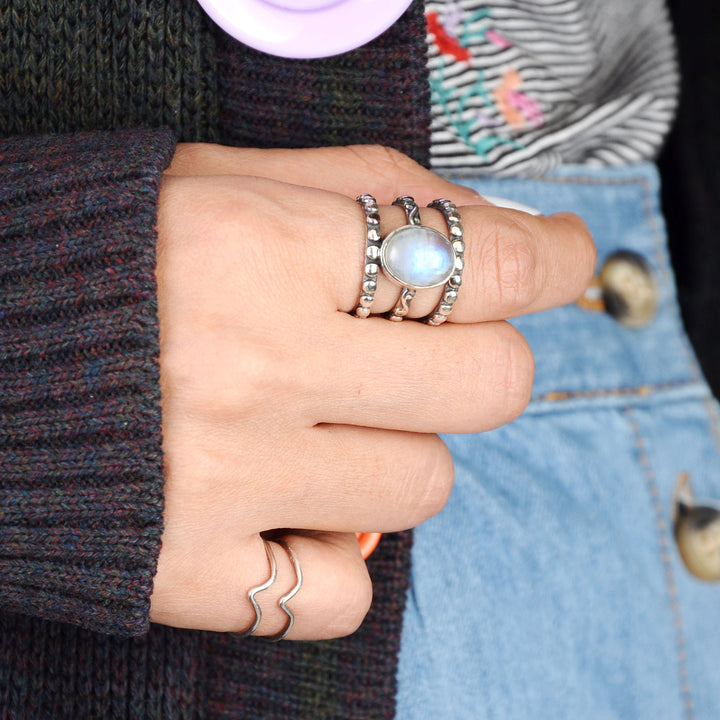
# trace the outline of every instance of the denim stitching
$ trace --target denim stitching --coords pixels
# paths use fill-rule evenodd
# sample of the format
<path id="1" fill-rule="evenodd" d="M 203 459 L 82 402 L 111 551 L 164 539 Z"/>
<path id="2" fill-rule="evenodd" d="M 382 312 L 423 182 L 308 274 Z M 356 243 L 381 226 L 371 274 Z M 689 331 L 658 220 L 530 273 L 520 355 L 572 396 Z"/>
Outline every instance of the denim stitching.
<path id="1" fill-rule="evenodd" d="M 715 441 L 716 447 L 720 453 L 720 419 L 717 412 L 716 406 L 712 398 L 706 398 L 704 401 L 704 405 L 708 415 L 709 424 L 711 433 Z"/>
<path id="2" fill-rule="evenodd" d="M 670 269 L 670 260 L 665 248 L 663 236 L 657 223 L 652 201 L 653 197 L 652 189 L 646 179 L 641 177 L 637 179 L 642 184 L 645 203 L 644 208 L 646 216 L 646 221 L 650 227 L 653 235 L 655 245 L 656 265 L 664 274 L 667 286 L 672 289 L 676 287 L 673 275 Z M 691 375 L 697 382 L 702 379 L 698 364 L 689 342 L 686 337 L 684 326 L 680 314 L 677 300 L 671 304 L 671 310 L 676 326 L 680 331 L 680 339 Z"/>
<path id="3" fill-rule="evenodd" d="M 662 561 L 665 572 L 666 587 L 672 612 L 675 620 L 675 640 L 680 681 L 680 688 L 685 710 L 685 720 L 694 720 L 694 709 L 687 666 L 686 640 L 683 629 L 683 624 L 677 589 L 672 568 L 669 545 L 667 537 L 668 526 L 663 516 L 663 509 L 656 477 L 649 460 L 639 426 L 632 409 L 627 407 L 624 412 L 631 426 L 634 436 L 638 459 L 644 471 L 655 516 Z"/>
<path id="4" fill-rule="evenodd" d="M 612 397 L 624 397 L 631 396 L 646 397 L 660 392 L 685 387 L 691 387 L 698 384 L 694 381 L 681 380 L 651 385 L 643 385 L 632 387 L 571 391 L 551 391 L 542 395 L 533 395 L 530 402 L 560 402 L 578 399 L 588 399 Z M 720 444 L 720 433 L 717 438 Z"/>

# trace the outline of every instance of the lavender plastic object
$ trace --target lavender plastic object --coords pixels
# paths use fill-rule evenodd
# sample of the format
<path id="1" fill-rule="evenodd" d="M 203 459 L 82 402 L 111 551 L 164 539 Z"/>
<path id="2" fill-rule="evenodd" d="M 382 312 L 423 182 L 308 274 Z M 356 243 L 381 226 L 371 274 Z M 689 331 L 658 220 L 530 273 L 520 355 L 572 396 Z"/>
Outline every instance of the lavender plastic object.
<path id="1" fill-rule="evenodd" d="M 306 59 L 332 56 L 360 47 L 379 35 L 393 24 L 411 4 L 412 0 L 198 0 L 204 10 L 226 32 L 243 43 L 269 54 L 289 58 Z"/>

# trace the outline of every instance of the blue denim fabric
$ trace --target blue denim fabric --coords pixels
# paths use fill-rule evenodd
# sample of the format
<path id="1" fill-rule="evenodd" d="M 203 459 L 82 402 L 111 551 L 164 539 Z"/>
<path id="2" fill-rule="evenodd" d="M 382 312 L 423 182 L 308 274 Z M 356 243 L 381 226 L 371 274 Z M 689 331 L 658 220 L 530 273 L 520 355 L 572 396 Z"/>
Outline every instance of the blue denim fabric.
<path id="1" fill-rule="evenodd" d="M 570 209 L 585 218 L 599 247 L 599 264 L 613 250 L 630 249 L 642 254 L 653 268 L 660 294 L 659 316 L 644 330 L 628 330 L 606 315 L 571 305 L 515 321 L 532 346 L 537 364 L 533 400 L 523 416 L 506 427 L 480 435 L 446 436 L 456 463 L 456 484 L 446 510 L 416 530 L 411 585 L 405 617 L 399 666 L 398 720 L 561 719 L 720 719 L 720 584 L 707 584 L 690 576 L 678 555 L 672 531 L 673 498 L 679 476 L 689 472 L 695 496 L 720 499 L 720 434 L 716 404 L 705 384 L 681 326 L 658 202 L 658 179 L 652 165 L 612 170 L 565 168 L 542 180 L 506 179 L 460 180 L 482 192 L 527 203 L 547 213 Z"/>

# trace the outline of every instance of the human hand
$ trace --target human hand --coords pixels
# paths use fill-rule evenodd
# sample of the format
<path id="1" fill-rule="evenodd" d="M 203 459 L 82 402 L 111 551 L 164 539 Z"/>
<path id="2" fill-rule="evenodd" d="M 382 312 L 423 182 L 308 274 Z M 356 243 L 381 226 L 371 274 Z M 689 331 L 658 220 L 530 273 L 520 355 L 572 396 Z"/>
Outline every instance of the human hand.
<path id="1" fill-rule="evenodd" d="M 482 432 L 512 420 L 525 408 L 531 394 L 533 359 L 524 338 L 503 319 L 569 302 L 583 293 L 594 271 L 594 245 L 581 220 L 567 213 L 544 218 L 489 206 L 472 191 L 444 181 L 398 153 L 374 147 L 303 150 L 245 150 L 206 145 L 181 146 L 162 183 L 159 211 L 158 277 L 164 450 L 166 459 L 165 528 L 151 606 L 151 620 L 169 625 L 220 631 L 243 631 L 255 618 L 246 593 L 268 577 L 268 562 L 260 534 L 275 530 L 296 552 L 304 574 L 304 586 L 290 604 L 297 618 L 290 639 L 322 639 L 352 633 L 365 616 L 371 602 L 371 585 L 354 531 L 395 531 L 418 525 L 444 507 L 454 479 L 450 454 L 435 432 Z M 358 300 L 365 246 L 363 211 L 353 198 L 364 191 L 378 197 L 383 235 L 406 222 L 402 208 L 387 207 L 398 194 L 413 195 L 421 206 L 438 197 L 448 197 L 461 208 L 466 244 L 463 285 L 450 321 L 437 328 L 414 322 L 392 323 L 378 316 L 362 320 L 349 315 Z M 257 635 L 274 635 L 286 624 L 276 602 L 296 581 L 287 553 L 277 547 L 278 582 L 256 597 L 264 611 Z M 393 308 L 400 289 L 381 277 L 372 310 L 379 313 Z M 419 291 L 411 307 L 411 318 L 430 314 L 441 292 Z M 423 224 L 446 233 L 445 220 L 437 210 L 422 209 Z"/>

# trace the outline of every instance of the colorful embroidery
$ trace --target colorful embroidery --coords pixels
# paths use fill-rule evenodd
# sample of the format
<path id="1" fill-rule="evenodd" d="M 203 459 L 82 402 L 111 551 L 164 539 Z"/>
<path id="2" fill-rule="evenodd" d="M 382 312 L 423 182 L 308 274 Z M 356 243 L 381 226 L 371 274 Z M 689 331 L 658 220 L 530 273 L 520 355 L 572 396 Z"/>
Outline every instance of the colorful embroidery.
<path id="1" fill-rule="evenodd" d="M 674 61 L 669 21 L 662 10 L 663 0 L 645 0 L 659 9 L 657 13 L 645 8 L 628 24 L 616 27 L 620 34 L 611 44 L 603 41 L 619 0 L 609 5 L 599 0 L 425 0 L 429 44 L 428 63 L 433 98 L 431 164 L 437 170 L 516 175 L 545 173 L 562 162 L 620 165 L 652 158 L 663 138 L 673 114 L 677 96 L 677 69 Z M 613 68 L 611 76 L 598 68 Z"/>
<path id="2" fill-rule="evenodd" d="M 430 79 L 433 102 L 462 141 L 485 161 L 488 152 L 499 145 L 506 144 L 518 149 L 523 146 L 509 135 L 514 129 L 530 122 L 536 127 L 538 122 L 542 124 L 543 116 L 538 103 L 518 89 L 523 82 L 517 70 L 508 70 L 495 88 L 488 87 L 483 68 L 472 68 L 472 47 L 488 42 L 504 51 L 513 45 L 504 35 L 488 25 L 492 15 L 488 8 L 480 8 L 468 13 L 456 2 L 450 2 L 443 8 L 442 19 L 438 11 L 430 10 L 426 14 L 430 41 L 438 51 L 438 58 L 431 66 Z M 476 77 L 462 84 L 448 82 L 456 63 L 464 63 Z M 498 132 L 490 133 L 481 131 L 496 127 Z M 477 109 L 478 99 L 484 109 Z"/>
<path id="3" fill-rule="evenodd" d="M 479 70 L 477 81 L 471 88 L 461 95 L 455 95 L 444 88 L 442 82 L 442 72 L 438 73 L 440 80 L 432 73 L 430 79 L 432 98 L 433 103 L 441 108 L 445 117 L 465 144 L 472 148 L 480 158 L 486 159 L 488 152 L 500 144 L 510 144 L 516 147 L 521 147 L 515 140 L 495 134 L 491 134 L 474 139 L 472 134 L 483 127 L 496 127 L 500 124 L 498 120 L 490 115 L 479 111 L 467 111 L 466 104 L 469 98 L 479 96 L 488 104 L 493 104 L 484 85 L 483 71 Z"/>
<path id="4" fill-rule="evenodd" d="M 471 57 L 469 50 L 461 46 L 456 38 L 450 35 L 439 21 L 437 12 L 427 12 L 427 18 L 428 30 L 433 34 L 436 44 L 441 53 L 452 55 L 456 60 L 465 61 L 469 61 Z"/>
<path id="5" fill-rule="evenodd" d="M 496 105 L 505 118 L 508 124 L 515 127 L 523 127 L 529 122 L 536 128 L 542 126 L 544 119 L 539 103 L 517 89 L 522 85 L 522 78 L 516 70 L 511 68 L 503 74 L 501 83 L 495 88 L 493 95 Z"/>
<path id="6" fill-rule="evenodd" d="M 490 28 L 486 33 L 486 37 L 488 41 L 494 44 L 503 49 L 511 48 L 512 44 L 508 39 L 503 36 L 498 32 L 494 29 Z"/>

